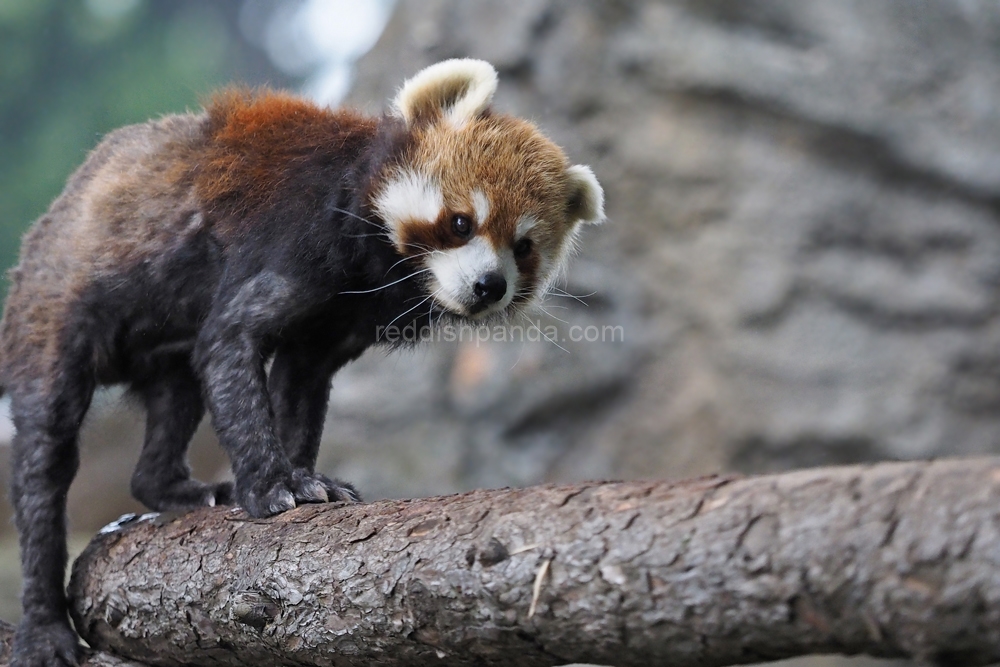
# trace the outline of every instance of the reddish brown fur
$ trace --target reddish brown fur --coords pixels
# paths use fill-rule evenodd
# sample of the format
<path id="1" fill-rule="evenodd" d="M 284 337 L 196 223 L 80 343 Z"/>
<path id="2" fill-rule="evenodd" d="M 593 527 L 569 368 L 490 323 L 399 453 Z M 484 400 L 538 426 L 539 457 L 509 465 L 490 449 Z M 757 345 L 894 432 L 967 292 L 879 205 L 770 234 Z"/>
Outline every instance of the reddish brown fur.
<path id="1" fill-rule="evenodd" d="M 526 256 L 515 260 L 517 264 L 520 280 L 517 294 L 515 295 L 516 305 L 524 305 L 532 296 L 538 280 L 538 272 L 540 264 L 538 252 L 534 251 Z"/>
<path id="2" fill-rule="evenodd" d="M 377 120 L 349 111 L 324 109 L 298 97 L 271 91 L 254 92 L 236 89 L 218 94 L 207 108 L 209 140 L 195 183 L 198 198 L 211 210 L 232 221 L 245 221 L 253 211 L 266 208 L 289 194 L 289 189 L 296 187 L 291 178 L 295 168 L 320 152 L 343 153 L 348 144 L 359 144 L 372 138 L 377 128 Z M 305 198 L 308 193 L 295 193 L 296 197 Z"/>

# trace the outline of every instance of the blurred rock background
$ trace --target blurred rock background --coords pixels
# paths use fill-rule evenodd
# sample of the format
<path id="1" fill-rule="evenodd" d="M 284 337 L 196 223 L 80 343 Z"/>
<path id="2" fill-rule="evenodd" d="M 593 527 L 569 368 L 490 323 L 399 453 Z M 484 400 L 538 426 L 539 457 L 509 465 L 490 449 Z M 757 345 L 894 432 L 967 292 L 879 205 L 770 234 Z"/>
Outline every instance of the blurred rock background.
<path id="1" fill-rule="evenodd" d="M 535 120 L 578 161 L 592 165 L 607 192 L 609 224 L 588 230 L 559 293 L 505 341 L 438 342 L 404 353 L 371 352 L 336 376 L 320 468 L 355 481 L 369 498 L 438 494 L 471 488 L 593 478 L 680 477 L 731 469 L 754 472 L 836 463 L 1000 452 L 1000 114 L 1000 5 L 989 0 L 481 0 L 400 0 L 375 47 L 358 62 L 348 103 L 378 112 L 403 79 L 429 63 L 458 55 L 488 59 L 501 71 L 496 108 Z M 72 525 L 84 536 L 135 505 L 127 499 L 128 477 L 141 435 L 141 417 L 112 392 L 105 395 L 87 426 L 83 468 L 71 495 Z M 233 3 L 232 23 L 287 19 L 302 3 Z M 192 451 L 195 467 L 204 478 L 226 474 L 205 424 Z M 348 85 L 346 65 L 359 51 L 342 51 L 333 79 L 312 78 L 307 90 L 329 101 Z M 289 76 L 265 64 L 243 78 L 289 83 L 320 70 L 301 57 Z M 284 52 L 279 41 L 230 26 L 256 54 L 241 63 Z M 43 200 L 29 214 L 0 222 L 18 233 L 45 205 Z M 868 660 L 816 659 L 810 665 L 870 664 Z M 23 97 L 2 102 L 25 116 L 32 110 Z M 12 547 L 0 554 L 7 569 L 17 566 Z M 70 166 L 82 160 L 83 147 L 64 155 Z M 5 156 L 0 174 L 24 165 Z M 12 620 L 18 612 L 7 605 L 0 614 Z M 170 104 L 130 120 L 173 109 Z"/>

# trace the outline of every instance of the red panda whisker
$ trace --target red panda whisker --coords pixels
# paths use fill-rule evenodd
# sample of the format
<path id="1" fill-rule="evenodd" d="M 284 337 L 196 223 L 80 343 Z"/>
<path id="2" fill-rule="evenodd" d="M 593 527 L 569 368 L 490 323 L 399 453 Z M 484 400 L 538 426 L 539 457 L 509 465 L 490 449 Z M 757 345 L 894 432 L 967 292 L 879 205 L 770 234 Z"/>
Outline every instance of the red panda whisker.
<path id="1" fill-rule="evenodd" d="M 517 358 L 514 363 L 509 370 L 513 371 L 515 367 L 519 364 L 523 356 L 524 351 L 526 346 L 526 343 L 523 336 L 521 338 L 521 345 L 519 353 Z"/>
<path id="2" fill-rule="evenodd" d="M 347 215 L 373 226 L 387 233 L 389 231 L 382 225 L 357 214 L 349 210 L 337 207 L 330 207 L 330 210 Z"/>
<path id="3" fill-rule="evenodd" d="M 571 298 L 579 302 L 584 305 L 589 307 L 589 304 L 584 301 L 583 299 L 593 296 L 597 294 L 597 290 L 585 295 L 574 295 L 558 288 L 552 285 L 549 289 L 549 294 L 558 297 Z"/>
<path id="4" fill-rule="evenodd" d="M 387 275 L 394 268 L 400 264 L 408 260 L 415 259 L 429 255 L 440 251 L 436 249 L 429 249 L 425 251 L 415 255 L 404 257 L 395 263 L 386 270 L 385 275 Z"/>
<path id="5" fill-rule="evenodd" d="M 338 293 L 339 295 L 350 294 L 367 294 L 382 290 L 419 275 L 431 271 L 428 267 L 410 274 L 385 285 L 375 288 L 367 290 L 361 290 L 343 291 Z"/>
<path id="6" fill-rule="evenodd" d="M 438 314 L 437 320 L 435 323 L 435 327 L 440 327 L 442 320 L 448 312 L 445 308 L 441 308 Z M 432 300 L 432 306 L 436 305 Z"/>
<path id="7" fill-rule="evenodd" d="M 431 252 L 436 249 L 429 246 L 412 243 L 410 243 L 407 245 L 418 251 L 427 252 Z"/>
<path id="8" fill-rule="evenodd" d="M 347 234 L 341 235 L 345 238 L 350 238 L 359 239 L 380 237 L 384 237 L 386 234 L 376 234 L 358 234 L 357 235 Z"/>
<path id="9" fill-rule="evenodd" d="M 552 304 L 547 302 L 547 297 L 552 295 L 546 294 L 541 297 L 538 303 L 540 305 L 545 305 L 549 308 L 556 309 L 569 310 L 569 307 L 557 304 Z"/>
<path id="10" fill-rule="evenodd" d="M 552 303 L 549 302 L 549 296 L 557 296 L 549 292 L 545 292 L 540 295 L 537 300 L 537 304 L 540 306 L 544 305 L 549 308 L 556 309 L 569 310 L 569 307 L 564 305 Z"/>
<path id="11" fill-rule="evenodd" d="M 536 307 L 547 316 L 564 324 L 569 324 L 569 322 L 563 319 L 557 317 L 552 314 L 547 310 L 539 304 L 536 304 Z"/>
<path id="12" fill-rule="evenodd" d="M 522 312 L 518 314 L 533 328 L 547 341 L 568 354 L 571 352 L 562 346 L 552 338 L 546 334 Z"/>
<path id="13" fill-rule="evenodd" d="M 411 312 L 422 305 L 422 304 L 431 299 L 441 292 L 443 288 L 439 288 L 439 289 L 429 295 L 416 305 L 410 308 L 397 316 L 385 326 L 385 330 L 387 330 L 398 320 L 402 317 Z"/>

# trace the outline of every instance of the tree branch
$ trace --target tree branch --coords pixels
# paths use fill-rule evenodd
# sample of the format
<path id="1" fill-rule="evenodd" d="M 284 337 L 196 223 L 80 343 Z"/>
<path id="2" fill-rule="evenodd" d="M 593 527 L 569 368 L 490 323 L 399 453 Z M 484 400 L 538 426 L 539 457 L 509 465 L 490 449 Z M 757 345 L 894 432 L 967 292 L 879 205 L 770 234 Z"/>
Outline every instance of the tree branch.
<path id="1" fill-rule="evenodd" d="M 77 626 L 92 646 L 156 664 L 437 665 L 556 665 L 574 662 L 620 665 L 721 666 L 823 652 L 913 657 L 943 664 L 983 665 L 1000 660 L 1000 458 L 815 469 L 755 478 L 716 477 L 683 482 L 598 483 L 475 492 L 427 500 L 383 501 L 352 507 L 309 505 L 268 520 L 254 520 L 238 509 L 218 508 L 138 520 L 96 537 L 75 565 L 70 589 Z"/>
<path id="2" fill-rule="evenodd" d="M 80 663 L 80 667 L 148 667 L 148 666 L 99 651 L 87 651 L 84 660 Z M 0 667 L 9 667 L 12 650 L 12 645 L 15 629 L 13 625 L 0 620 Z"/>

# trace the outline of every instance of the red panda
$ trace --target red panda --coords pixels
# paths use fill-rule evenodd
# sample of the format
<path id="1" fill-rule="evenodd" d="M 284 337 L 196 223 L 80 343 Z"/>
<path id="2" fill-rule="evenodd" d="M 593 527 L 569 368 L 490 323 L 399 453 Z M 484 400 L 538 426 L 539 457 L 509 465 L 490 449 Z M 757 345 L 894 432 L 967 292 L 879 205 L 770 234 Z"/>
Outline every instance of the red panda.
<path id="1" fill-rule="evenodd" d="M 96 147 L 49 209 L 26 234 L 0 329 L 0 386 L 10 394 L 15 428 L 11 487 L 21 548 L 24 615 L 16 634 L 13 665 L 75 665 L 79 643 L 69 624 L 63 582 L 66 563 L 65 500 L 78 463 L 77 434 L 96 386 L 120 382 L 142 401 L 148 414 L 144 444 L 131 484 L 134 496 L 155 511 L 237 502 L 253 517 L 269 516 L 308 502 L 358 501 L 354 488 L 314 471 L 332 375 L 380 339 L 376 332 L 392 324 L 425 326 L 446 317 L 477 321 L 510 317 L 541 296 L 565 260 L 580 225 L 603 220 L 603 191 L 589 168 L 570 164 L 562 150 L 526 121 L 490 110 L 498 75 L 487 62 L 464 59 L 437 63 L 407 80 L 382 118 L 323 108 L 287 94 L 235 91 L 220 93 L 202 113 L 176 115 L 113 131 Z M 233 468 L 235 484 L 205 484 L 191 478 L 185 448 L 206 409 Z"/>

